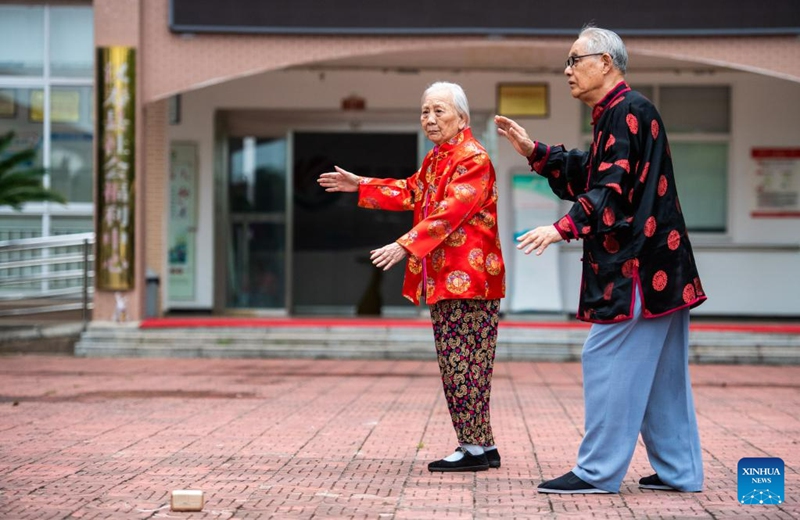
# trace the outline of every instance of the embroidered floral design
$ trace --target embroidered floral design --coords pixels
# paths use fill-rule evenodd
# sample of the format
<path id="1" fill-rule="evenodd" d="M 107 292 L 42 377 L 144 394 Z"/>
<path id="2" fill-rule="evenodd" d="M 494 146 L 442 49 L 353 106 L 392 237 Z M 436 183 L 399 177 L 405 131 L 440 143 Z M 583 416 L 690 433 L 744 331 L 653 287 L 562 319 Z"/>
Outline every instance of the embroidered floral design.
<path id="1" fill-rule="evenodd" d="M 470 283 L 470 277 L 465 271 L 456 270 L 449 274 L 446 280 L 446 286 L 447 290 L 454 294 L 459 295 L 464 293 L 469 289 Z"/>
<path id="2" fill-rule="evenodd" d="M 497 254 L 493 253 L 489 253 L 486 257 L 485 262 L 485 266 L 488 273 L 494 276 L 499 275 L 502 271 L 502 263 L 500 258 Z"/>
<path id="3" fill-rule="evenodd" d="M 443 239 L 450 233 L 451 227 L 449 222 L 445 220 L 441 219 L 437 219 L 430 223 L 427 230 L 428 234 L 433 238 L 439 240 Z"/>
<path id="4" fill-rule="evenodd" d="M 445 263 L 446 258 L 446 254 L 443 248 L 436 248 L 431 255 L 431 261 L 433 269 L 437 272 L 441 270 Z"/>
<path id="5" fill-rule="evenodd" d="M 422 271 L 422 264 L 419 258 L 413 255 L 409 255 L 408 260 L 407 267 L 412 273 L 417 274 Z"/>
<path id="6" fill-rule="evenodd" d="M 465 230 L 461 227 L 459 227 L 445 239 L 445 245 L 452 247 L 459 247 L 466 243 L 467 237 Z"/>
<path id="7" fill-rule="evenodd" d="M 475 198 L 477 192 L 475 188 L 468 184 L 459 184 L 453 187 L 453 192 L 456 199 L 460 202 L 467 204 L 471 203 Z"/>
<path id="8" fill-rule="evenodd" d="M 484 272 L 484 254 L 482 250 L 477 248 L 471 250 L 468 254 L 468 262 L 472 268 L 479 272 Z"/>

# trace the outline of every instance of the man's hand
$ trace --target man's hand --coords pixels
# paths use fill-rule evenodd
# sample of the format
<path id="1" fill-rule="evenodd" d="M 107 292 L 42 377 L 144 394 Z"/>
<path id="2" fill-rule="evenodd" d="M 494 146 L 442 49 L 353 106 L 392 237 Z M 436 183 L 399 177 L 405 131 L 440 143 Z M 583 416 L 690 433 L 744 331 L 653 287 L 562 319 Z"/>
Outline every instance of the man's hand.
<path id="1" fill-rule="evenodd" d="M 376 267 L 381 268 L 385 271 L 392 267 L 394 265 L 406 258 L 407 254 L 406 250 L 396 242 L 394 242 L 375 250 L 371 251 L 370 258 L 372 262 Z"/>
<path id="2" fill-rule="evenodd" d="M 527 158 L 534 152 L 534 144 L 523 127 L 514 121 L 504 116 L 497 115 L 494 119 L 497 129 L 498 134 L 507 138 L 517 152 L 521 155 Z"/>
<path id="3" fill-rule="evenodd" d="M 517 238 L 518 242 L 517 249 L 522 250 L 526 255 L 535 250 L 537 256 L 541 255 L 550 244 L 562 241 L 563 238 L 554 225 L 542 226 L 529 231 Z"/>
<path id="4" fill-rule="evenodd" d="M 317 181 L 327 192 L 354 192 L 358 191 L 358 185 L 360 177 L 335 165 L 335 172 L 322 173 Z"/>

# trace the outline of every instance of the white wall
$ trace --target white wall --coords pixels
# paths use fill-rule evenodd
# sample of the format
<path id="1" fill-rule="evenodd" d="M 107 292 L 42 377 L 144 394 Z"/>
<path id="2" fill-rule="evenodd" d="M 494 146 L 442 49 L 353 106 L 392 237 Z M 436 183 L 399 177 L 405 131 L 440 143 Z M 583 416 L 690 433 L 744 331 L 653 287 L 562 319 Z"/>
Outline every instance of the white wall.
<path id="1" fill-rule="evenodd" d="M 763 246 L 779 244 L 794 246 L 800 244 L 799 219 L 754 219 L 749 216 L 754 203 L 754 163 L 750 157 L 751 147 L 800 147 L 800 84 L 743 73 L 707 75 L 650 74 L 638 76 L 632 73 L 627 77 L 631 83 L 672 84 L 729 84 L 732 88 L 732 127 L 729 188 L 729 233 L 711 236 L 692 235 L 703 283 L 711 298 L 694 312 L 701 314 L 756 315 L 800 315 L 800 252 L 796 249 L 785 250 L 759 249 Z M 338 110 L 341 99 L 354 93 L 366 98 L 367 110 L 409 110 L 408 129 L 418 129 L 417 116 L 421 93 L 429 83 L 441 79 L 459 82 L 466 90 L 473 114 L 494 114 L 496 86 L 499 82 L 543 82 L 549 84 L 550 118 L 520 120 L 531 136 L 549 144 L 580 145 L 580 103 L 570 97 L 564 76 L 540 74 L 506 74 L 479 72 L 406 74 L 357 71 L 279 71 L 230 82 L 182 95 L 182 124 L 170 127 L 170 140 L 194 140 L 200 145 L 200 191 L 199 206 L 197 298 L 193 305 L 180 307 L 212 308 L 213 301 L 213 131 L 213 120 L 216 109 L 241 109 Z M 507 263 L 525 262 L 535 269 L 535 258 L 526 258 L 515 250 L 511 234 L 510 171 L 527 166 L 506 142 L 498 141 L 492 156 L 501 183 L 500 226 Z M 580 277 L 579 246 L 562 247 L 562 292 L 565 303 L 564 313 L 572 314 L 576 308 Z M 515 290 L 513 278 L 508 280 L 509 291 Z M 343 114 L 343 125 L 349 119 Z"/>

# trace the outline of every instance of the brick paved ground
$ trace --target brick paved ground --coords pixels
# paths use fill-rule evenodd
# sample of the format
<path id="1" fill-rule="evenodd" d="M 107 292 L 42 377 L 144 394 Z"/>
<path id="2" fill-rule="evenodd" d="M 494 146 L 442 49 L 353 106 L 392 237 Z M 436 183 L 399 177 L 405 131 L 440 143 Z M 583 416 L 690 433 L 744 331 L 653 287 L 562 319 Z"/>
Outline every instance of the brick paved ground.
<path id="1" fill-rule="evenodd" d="M 456 444 L 445 408 L 435 363 L 428 361 L 387 361 L 86 359 L 54 356 L 0 356 L 0 517 L 14 520 L 75 518 L 92 519 L 162 518 L 213 519 L 299 518 L 418 519 L 561 518 L 800 518 L 800 366 L 692 366 L 708 489 L 698 495 L 638 490 L 637 478 L 650 473 L 643 447 L 639 446 L 620 495 L 559 496 L 538 494 L 534 487 L 543 479 L 560 475 L 571 467 L 583 429 L 580 365 L 530 362 L 499 363 L 494 378 L 493 421 L 503 460 L 503 468 L 475 474 L 429 474 L 426 463 L 449 453 Z M 781 456 L 786 464 L 786 502 L 780 506 L 742 506 L 736 502 L 736 466 L 741 457 Z M 202 513 L 172 513 L 167 506 L 171 489 L 204 489 L 207 501 Z"/>

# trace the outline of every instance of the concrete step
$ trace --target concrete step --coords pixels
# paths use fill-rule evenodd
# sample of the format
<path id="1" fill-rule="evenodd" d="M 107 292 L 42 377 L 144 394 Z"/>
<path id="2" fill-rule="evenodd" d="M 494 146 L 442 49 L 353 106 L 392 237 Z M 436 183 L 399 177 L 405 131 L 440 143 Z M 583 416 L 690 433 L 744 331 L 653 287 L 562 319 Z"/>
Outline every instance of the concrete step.
<path id="1" fill-rule="evenodd" d="M 123 324 L 92 322 L 75 345 L 75 355 L 88 357 L 267 358 L 418 359 L 436 359 L 430 326 L 405 327 L 391 326 L 357 327 L 339 326 L 321 327 L 291 326 L 269 327 L 237 327 L 141 328 L 135 323 Z M 690 332 L 690 359 L 693 363 L 800 364 L 800 335 L 775 333 L 707 330 L 698 330 Z M 496 357 L 500 360 L 553 361 L 578 361 L 589 327 L 540 327 L 533 321 L 529 326 L 500 327 Z"/>

